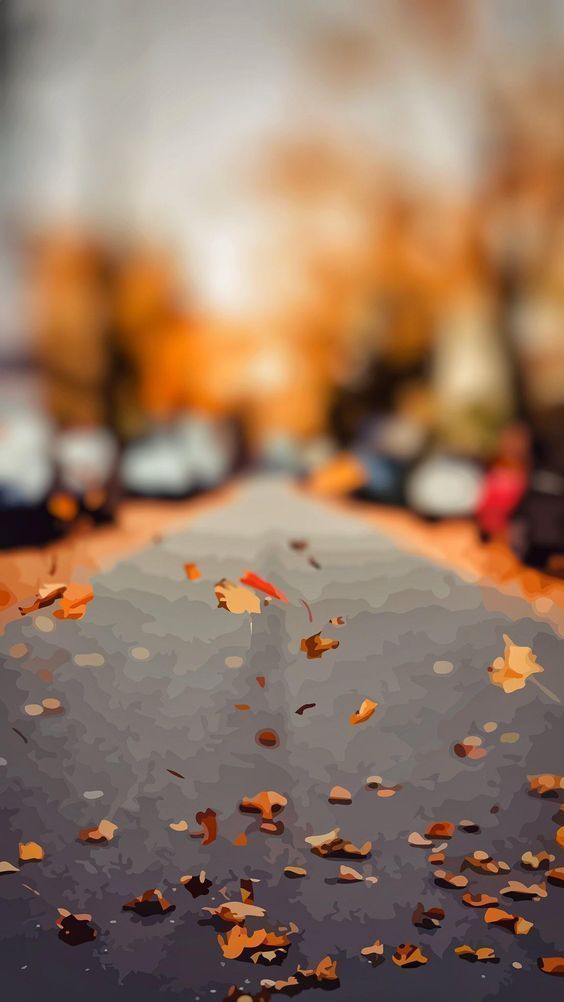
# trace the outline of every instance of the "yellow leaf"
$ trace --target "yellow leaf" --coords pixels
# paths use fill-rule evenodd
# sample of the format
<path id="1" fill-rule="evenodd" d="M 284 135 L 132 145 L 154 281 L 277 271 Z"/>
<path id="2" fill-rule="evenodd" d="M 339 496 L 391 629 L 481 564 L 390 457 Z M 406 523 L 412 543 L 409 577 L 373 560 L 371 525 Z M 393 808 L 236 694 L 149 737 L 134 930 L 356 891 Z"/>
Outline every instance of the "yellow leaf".
<path id="1" fill-rule="evenodd" d="M 504 634 L 505 647 L 503 656 L 495 659 L 492 665 L 488 670 L 490 674 L 490 681 L 495 685 L 503 689 L 504 693 L 512 693 L 525 687 L 526 681 L 532 674 L 543 672 L 543 668 L 536 663 L 537 659 L 531 648 L 514 644 L 508 635 Z"/>

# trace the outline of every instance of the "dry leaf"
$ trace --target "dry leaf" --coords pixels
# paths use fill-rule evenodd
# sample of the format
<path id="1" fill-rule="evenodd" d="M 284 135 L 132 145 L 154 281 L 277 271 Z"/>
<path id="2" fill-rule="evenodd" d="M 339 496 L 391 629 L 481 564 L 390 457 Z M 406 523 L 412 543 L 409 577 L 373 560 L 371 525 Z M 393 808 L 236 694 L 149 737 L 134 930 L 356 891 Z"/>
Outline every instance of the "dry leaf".
<path id="1" fill-rule="evenodd" d="M 202 846 L 208 845 L 214 842 L 217 836 L 217 818 L 216 813 L 212 808 L 208 808 L 204 811 L 198 811 L 196 814 L 196 822 L 202 826 L 203 833 L 189 833 L 194 837 L 202 837 Z"/>
<path id="2" fill-rule="evenodd" d="M 451 873 L 441 869 L 442 870 L 436 870 L 434 875 L 435 883 L 439 886 L 458 889 L 468 886 L 468 880 L 464 875 Z"/>
<path id="3" fill-rule="evenodd" d="M 378 703 L 368 698 L 365 698 L 357 711 L 350 716 L 349 721 L 350 725 L 356 725 L 364 722 L 370 718 L 374 713 L 378 705 Z"/>
<path id="4" fill-rule="evenodd" d="M 425 834 L 427 838 L 436 839 L 434 838 L 449 839 L 455 834 L 455 826 L 451 822 L 445 821 L 438 821 L 430 824 L 427 828 Z"/>
<path id="5" fill-rule="evenodd" d="M 484 914 L 484 921 L 488 924 L 495 924 L 507 929 L 517 935 L 526 935 L 533 927 L 533 923 L 528 921 L 517 915 L 511 914 L 497 907 L 489 907 Z"/>
<path id="6" fill-rule="evenodd" d="M 193 898 L 207 895 L 212 885 L 212 881 L 206 878 L 205 870 L 203 870 L 197 875 L 185 875 L 180 877 L 180 882 L 189 892 Z"/>
<path id="7" fill-rule="evenodd" d="M 274 815 L 279 814 L 287 804 L 287 798 L 275 791 L 261 791 L 251 798 L 243 797 L 239 806 L 240 810 L 245 813 L 260 813 L 262 820 L 260 830 L 267 833 L 273 833 L 278 834 L 281 830 L 281 822 L 274 822 Z"/>
<path id="8" fill-rule="evenodd" d="M 250 934 L 244 926 L 235 925 L 223 936 L 218 934 L 218 942 L 224 957 L 233 960 L 237 959 L 250 960 L 254 963 L 261 962 L 271 962 L 275 959 L 285 957 L 291 944 L 289 938 L 285 935 L 278 935 L 261 928 Z"/>
<path id="9" fill-rule="evenodd" d="M 300 992 L 304 988 L 319 986 L 323 988 L 338 988 L 340 984 L 337 974 L 337 962 L 333 961 L 331 957 L 327 955 L 314 969 L 303 969 L 298 967 L 295 974 L 286 980 L 279 980 L 275 981 L 268 979 L 261 980 L 261 986 L 272 992 L 293 995 Z"/>
<path id="10" fill-rule="evenodd" d="M 19 867 L 15 866 L 9 862 L 4 860 L 5 861 L 0 861 L 0 876 L 8 873 L 20 872 Z"/>
<path id="11" fill-rule="evenodd" d="M 37 593 L 32 602 L 26 606 L 20 606 L 19 610 L 22 616 L 50 606 L 57 600 L 62 597 L 67 588 L 66 584 L 47 584 L 39 588 Z"/>
<path id="12" fill-rule="evenodd" d="M 126 903 L 122 906 L 123 910 L 129 910 L 134 911 L 141 916 L 146 917 L 156 915 L 162 915 L 174 910 L 176 906 L 167 900 L 158 888 L 147 890 L 137 897 Z"/>
<path id="13" fill-rule="evenodd" d="M 311 852 L 316 855 L 323 857 L 342 858 L 365 858 L 370 854 L 372 847 L 372 843 L 368 841 L 358 848 L 350 842 L 339 837 L 339 827 L 323 835 L 314 835 L 306 837 L 305 841 L 311 848 Z"/>
<path id="14" fill-rule="evenodd" d="M 235 614 L 251 613 L 256 614 L 260 614 L 261 610 L 260 598 L 252 591 L 242 586 L 237 585 L 227 579 L 222 579 L 214 585 L 215 595 L 218 602 L 218 608 L 223 609 Z"/>
<path id="15" fill-rule="evenodd" d="M 419 947 L 412 944 L 402 944 L 398 945 L 392 957 L 393 962 L 396 966 L 410 968 L 421 966 L 428 962 L 428 958 L 424 955 Z"/>
<path id="16" fill-rule="evenodd" d="M 537 901 L 547 896 L 546 886 L 544 882 L 528 886 L 519 881 L 509 880 L 507 886 L 501 889 L 500 893 L 515 900 L 526 900 L 531 899 Z"/>
<path id="17" fill-rule="evenodd" d="M 534 853 L 530 850 L 528 850 L 522 854 L 521 861 L 526 868 L 535 870 L 540 869 L 547 869 L 550 863 L 554 862 L 555 857 L 544 850 Z"/>
<path id="18" fill-rule="evenodd" d="M 510 866 L 504 861 L 496 861 L 486 852 L 482 850 L 476 850 L 474 853 L 465 857 L 461 869 L 470 868 L 477 872 L 485 874 L 493 875 L 510 872 Z"/>
<path id="19" fill-rule="evenodd" d="M 118 830 L 118 826 L 105 818 L 96 826 L 79 830 L 79 839 L 85 842 L 104 843 L 112 840 L 115 832 Z"/>
<path id="20" fill-rule="evenodd" d="M 203 910 L 214 916 L 220 917 L 223 921 L 234 924 L 243 925 L 248 917 L 263 917 L 266 913 L 264 908 L 255 905 L 251 903 L 247 903 L 236 901 L 227 901 L 216 907 L 204 907 Z"/>
<path id="21" fill-rule="evenodd" d="M 538 966 L 541 971 L 550 975 L 560 976 L 564 976 L 564 956 L 558 956 L 556 957 L 539 957 L 537 961 Z"/>
<path id="22" fill-rule="evenodd" d="M 179 820 L 181 821 L 169 823 L 169 828 L 174 831 L 181 832 L 188 831 L 189 827 L 186 820 Z"/>
<path id="23" fill-rule="evenodd" d="M 321 637 L 321 631 L 311 636 L 302 639 L 300 645 L 300 650 L 306 653 L 308 659 L 317 659 L 321 658 L 323 654 L 330 650 L 333 650 L 339 647 L 339 641 L 331 638 Z"/>
<path id="24" fill-rule="evenodd" d="M 537 658 L 530 647 L 515 645 L 507 635 L 503 635 L 505 647 L 503 656 L 496 658 L 488 670 L 490 674 L 490 681 L 495 685 L 503 689 L 504 693 L 511 693 L 524 688 L 527 680 L 532 674 L 544 672 L 543 668 L 536 663 Z"/>
<path id="25" fill-rule="evenodd" d="M 189 580 L 197 580 L 201 578 L 201 571 L 196 563 L 185 563 L 184 568 L 186 576 Z"/>
<path id="26" fill-rule="evenodd" d="M 537 792 L 541 796 L 557 792 L 564 789 L 564 777 L 559 775 L 551 774 L 540 774 L 528 777 L 530 791 Z"/>
<path id="27" fill-rule="evenodd" d="M 489 962 L 498 963 L 499 961 L 495 954 L 495 949 L 488 947 L 480 947 L 475 950 L 471 947 L 467 945 L 463 945 L 454 949 L 454 952 L 462 959 L 472 962 Z"/>
<path id="28" fill-rule="evenodd" d="M 339 868 L 339 877 L 338 875 L 339 882 L 358 882 L 363 880 L 363 875 L 353 868 L 342 864 Z"/>
<path id="29" fill-rule="evenodd" d="M 305 710 L 317 707 L 315 703 L 304 703 L 294 712 L 298 715 L 302 716 L 305 711 Z"/>
<path id="30" fill-rule="evenodd" d="M 482 907 L 488 907 L 493 905 L 497 905 L 498 901 L 496 897 L 481 893 L 473 895 L 469 892 L 462 895 L 462 899 L 463 903 L 471 907 L 479 908 Z"/>
<path id="31" fill-rule="evenodd" d="M 352 803 L 352 795 L 350 791 L 343 787 L 336 785 L 331 790 L 328 799 L 330 803 L 347 805 Z"/>
<path id="32" fill-rule="evenodd" d="M 96 930 L 88 924 L 93 920 L 91 914 L 73 914 L 66 909 L 58 908 L 59 916 L 56 923 L 60 930 L 58 935 L 60 939 L 68 945 L 74 946 L 95 940 L 97 936 Z"/>
<path id="33" fill-rule="evenodd" d="M 19 845 L 19 857 L 21 861 L 39 861 L 43 859 L 45 855 L 44 849 L 37 842 L 31 841 L 26 843 L 20 842 Z"/>
<path id="34" fill-rule="evenodd" d="M 377 966 L 384 962 L 384 946 L 380 940 L 376 939 L 374 943 L 360 950 L 361 955 L 367 957 L 373 967 Z"/>
<path id="35" fill-rule="evenodd" d="M 445 916 L 443 908 L 435 907 L 425 910 L 422 903 L 418 902 L 412 916 L 412 921 L 413 925 L 428 929 L 440 927 L 441 923 Z"/>
<path id="36" fill-rule="evenodd" d="M 554 869 L 548 870 L 546 874 L 547 879 L 552 885 L 564 887 L 564 867 L 559 867 Z"/>
<path id="37" fill-rule="evenodd" d="M 408 842 L 411 846 L 420 847 L 427 847 L 433 844 L 431 840 L 426 838 L 419 833 L 414 831 L 408 837 Z"/>
<path id="38" fill-rule="evenodd" d="M 307 871 L 305 868 L 293 866 L 286 866 L 284 869 L 284 874 L 291 879 L 295 879 L 307 876 Z"/>

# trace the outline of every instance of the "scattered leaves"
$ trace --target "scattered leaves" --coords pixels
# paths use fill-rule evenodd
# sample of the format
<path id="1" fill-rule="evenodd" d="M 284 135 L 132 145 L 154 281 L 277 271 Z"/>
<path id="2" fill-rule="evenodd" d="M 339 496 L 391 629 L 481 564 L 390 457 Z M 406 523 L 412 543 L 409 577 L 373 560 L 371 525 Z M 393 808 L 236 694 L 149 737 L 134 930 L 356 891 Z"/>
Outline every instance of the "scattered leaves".
<path id="1" fill-rule="evenodd" d="M 370 854 L 373 844 L 369 841 L 365 842 L 361 847 L 357 847 L 350 842 L 339 837 L 340 828 L 336 828 L 331 831 L 322 835 L 314 835 L 306 837 L 305 841 L 311 848 L 312 853 L 321 857 L 344 858 L 365 858 Z"/>
<path id="2" fill-rule="evenodd" d="M 326 956 L 314 969 L 307 969 L 297 968 L 296 973 L 286 980 L 276 980 L 264 979 L 261 983 L 262 987 L 272 992 L 293 995 L 298 993 L 305 988 L 321 987 L 328 989 L 338 988 L 340 983 L 337 973 L 337 962 L 332 960 L 331 956 Z"/>
<path id="3" fill-rule="evenodd" d="M 501 889 L 500 893 L 515 900 L 531 900 L 538 901 L 542 898 L 547 897 L 546 884 L 542 883 L 532 884 L 528 886 L 519 881 L 509 880 L 507 886 Z"/>
<path id="4" fill-rule="evenodd" d="M 227 901 L 222 903 L 217 907 L 204 907 L 203 911 L 205 911 L 214 916 L 218 917 L 223 921 L 236 925 L 243 925 L 248 917 L 259 918 L 264 917 L 265 913 L 265 909 L 250 903 L 235 901 Z"/>
<path id="5" fill-rule="evenodd" d="M 270 963 L 284 958 L 287 954 L 290 944 L 289 938 L 285 934 L 280 935 L 261 929 L 251 933 L 243 926 L 236 925 L 223 936 L 218 934 L 218 942 L 225 959 L 238 959 L 260 963 Z"/>
<path id="6" fill-rule="evenodd" d="M 530 791 L 538 793 L 541 796 L 552 794 L 564 789 L 564 776 L 552 774 L 541 774 L 528 777 Z"/>
<path id="7" fill-rule="evenodd" d="M 89 842 L 101 844 L 111 841 L 115 833 L 118 829 L 117 825 L 106 819 L 102 819 L 97 826 L 81 829 L 79 832 L 79 839 L 84 842 Z"/>
<path id="8" fill-rule="evenodd" d="M 438 838 L 445 839 L 449 839 L 455 834 L 455 825 L 448 821 L 432 822 L 427 828 L 425 834 L 427 838 L 433 839 Z"/>
<path id="9" fill-rule="evenodd" d="M 548 882 L 556 886 L 564 887 L 564 867 L 559 867 L 547 871 L 546 875 Z"/>
<path id="10" fill-rule="evenodd" d="M 477 850 L 472 854 L 465 857 L 461 869 L 470 868 L 477 872 L 485 874 L 493 875 L 510 872 L 510 866 L 504 861 L 496 861 L 486 852 L 482 850 Z"/>
<path id="11" fill-rule="evenodd" d="M 436 870 L 434 874 L 435 883 L 439 886 L 456 889 L 460 889 L 468 885 L 468 879 L 462 874 L 456 874 L 440 869 L 442 870 Z"/>
<path id="12" fill-rule="evenodd" d="M 550 863 L 554 862 L 555 857 L 544 850 L 534 853 L 530 850 L 526 850 L 521 857 L 521 862 L 526 868 L 534 870 L 543 869 L 547 869 Z"/>
<path id="13" fill-rule="evenodd" d="M 462 900 L 464 904 L 470 907 L 477 908 L 488 907 L 493 905 L 497 905 L 498 901 L 496 897 L 481 893 L 474 895 L 469 892 L 462 895 Z"/>
<path id="14" fill-rule="evenodd" d="M 490 947 L 481 947 L 474 949 L 467 945 L 461 945 L 453 951 L 462 959 L 472 963 L 479 962 L 485 962 L 498 963 L 499 959 L 495 954 L 495 950 Z"/>
<path id="15" fill-rule="evenodd" d="M 29 605 L 19 607 L 20 614 L 23 616 L 44 608 L 48 607 L 64 595 L 67 587 L 66 584 L 46 584 L 39 588 L 35 597 Z"/>
<path id="16" fill-rule="evenodd" d="M 217 818 L 216 813 L 212 808 L 208 808 L 204 811 L 198 811 L 196 814 L 196 822 L 202 826 L 203 833 L 190 833 L 194 837 L 202 837 L 202 845 L 205 846 L 214 842 L 217 837 Z"/>
<path id="17" fill-rule="evenodd" d="M 267 833 L 279 833 L 280 827 L 279 823 L 274 822 L 274 815 L 280 813 L 287 804 L 287 798 L 275 791 L 261 791 L 251 798 L 243 797 L 239 806 L 240 810 L 245 813 L 260 813 L 262 820 L 260 830 Z"/>
<path id="18" fill-rule="evenodd" d="M 87 604 L 94 599 L 94 593 L 91 586 L 78 583 L 70 583 L 67 587 L 60 601 L 60 607 L 54 612 L 54 616 L 59 619 L 81 620 L 85 614 Z"/>

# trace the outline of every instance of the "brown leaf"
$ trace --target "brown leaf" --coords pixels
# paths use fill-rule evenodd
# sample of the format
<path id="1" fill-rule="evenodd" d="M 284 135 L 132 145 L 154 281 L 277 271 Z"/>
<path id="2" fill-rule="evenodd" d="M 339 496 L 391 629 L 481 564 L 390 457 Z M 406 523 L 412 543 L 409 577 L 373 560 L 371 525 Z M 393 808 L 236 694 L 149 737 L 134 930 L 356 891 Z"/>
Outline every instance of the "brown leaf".
<path id="1" fill-rule="evenodd" d="M 314 969 L 297 968 L 296 973 L 286 980 L 273 981 L 265 978 L 260 984 L 265 988 L 276 993 L 283 993 L 291 995 L 298 993 L 301 989 L 319 986 L 323 988 L 338 988 L 340 984 L 337 972 L 337 962 L 327 955 Z"/>
<path id="2" fill-rule="evenodd" d="M 350 725 L 357 725 L 366 721 L 373 715 L 378 705 L 378 703 L 366 697 L 362 702 L 358 710 L 350 716 L 349 721 Z"/>
<path id="3" fill-rule="evenodd" d="M 541 774 L 528 777 L 529 787 L 532 792 L 537 792 L 541 796 L 556 793 L 564 789 L 564 777 L 560 775 L 550 774 Z"/>
<path id="4" fill-rule="evenodd" d="M 498 900 L 496 897 L 481 893 L 473 895 L 469 892 L 462 895 L 462 900 L 467 906 L 477 908 L 486 907 L 497 904 Z"/>
<path id="5" fill-rule="evenodd" d="M 217 907 L 204 907 L 203 910 L 214 916 L 221 918 L 224 921 L 232 924 L 243 925 L 248 917 L 259 918 L 266 914 L 265 909 L 250 903 L 246 903 L 237 901 L 227 901 L 222 903 Z"/>
<path id="6" fill-rule="evenodd" d="M 56 923 L 60 930 L 58 936 L 66 945 L 74 946 L 95 940 L 97 936 L 97 931 L 89 924 L 92 920 L 91 914 L 72 914 L 66 909 L 58 908 L 59 916 Z"/>
<path id="7" fill-rule="evenodd" d="M 564 976 L 564 957 L 557 956 L 555 957 L 538 957 L 537 964 L 541 971 L 550 975 L 559 976 Z"/>
<path id="8" fill-rule="evenodd" d="M 251 798 L 243 797 L 239 806 L 240 810 L 245 813 L 260 813 L 262 820 L 260 830 L 267 833 L 280 833 L 281 829 L 281 824 L 274 821 L 274 815 L 279 814 L 287 804 L 287 798 L 275 791 L 261 791 Z"/>
<path id="9" fill-rule="evenodd" d="M 300 706 L 295 712 L 296 714 L 302 716 L 306 709 L 314 708 L 316 707 L 316 703 L 305 703 Z"/>
<path id="10" fill-rule="evenodd" d="M 218 942 L 225 959 L 234 959 L 251 960 L 255 962 L 270 962 L 281 957 L 285 957 L 291 944 L 289 938 L 285 935 L 280 935 L 261 929 L 249 933 L 245 926 L 235 925 L 223 936 L 218 934 Z M 274 959 L 267 955 L 274 952 Z"/>
<path id="11" fill-rule="evenodd" d="M 212 808 L 208 808 L 204 811 L 198 811 L 196 814 L 196 822 L 202 826 L 203 830 L 203 835 L 202 846 L 208 845 L 214 842 L 217 837 L 217 818 L 216 813 Z"/>
<path id="12" fill-rule="evenodd" d="M 293 866 L 286 866 L 284 869 L 284 874 L 291 879 L 297 879 L 302 877 L 307 876 L 307 871 L 305 868 Z"/>
<path id="13" fill-rule="evenodd" d="M 156 915 L 162 915 L 174 910 L 176 906 L 172 904 L 165 898 L 160 890 L 155 888 L 147 890 L 137 897 L 126 903 L 122 906 L 123 910 L 135 911 L 139 915 L 145 917 Z"/>
<path id="14" fill-rule="evenodd" d="M 464 875 L 451 873 L 441 869 L 442 870 L 436 870 L 434 874 L 435 883 L 440 886 L 457 889 L 460 889 L 468 885 L 468 880 Z"/>
<path id="15" fill-rule="evenodd" d="M 266 684 L 266 680 L 265 676 L 261 675 L 256 677 L 257 684 L 262 688 L 264 689 Z"/>
<path id="16" fill-rule="evenodd" d="M 533 923 L 528 921 L 517 915 L 511 914 L 497 907 L 489 907 L 484 914 L 484 921 L 488 924 L 495 924 L 507 929 L 517 935 L 526 935 L 533 927 Z"/>
<path id="17" fill-rule="evenodd" d="M 336 828 L 332 831 L 322 835 L 314 835 L 306 837 L 305 841 L 311 848 L 311 852 L 316 855 L 323 857 L 336 858 L 365 858 L 370 854 L 372 847 L 372 843 L 368 841 L 359 848 L 354 845 L 350 842 L 339 837 L 340 828 Z"/>
<path id="18" fill-rule="evenodd" d="M 47 584 L 39 588 L 37 593 L 30 605 L 24 606 L 20 606 L 19 610 L 22 616 L 50 606 L 57 600 L 63 596 L 67 588 L 67 584 Z"/>
<path id="19" fill-rule="evenodd" d="M 486 852 L 482 850 L 477 850 L 473 854 L 465 856 L 461 869 L 470 868 L 477 872 L 485 874 L 493 875 L 510 872 L 510 866 L 503 861 L 496 861 Z"/>
<path id="20" fill-rule="evenodd" d="M 451 822 L 447 821 L 432 822 L 427 828 L 425 833 L 426 837 L 431 839 L 438 838 L 444 839 L 445 838 L 449 839 L 454 835 L 455 827 Z"/>
<path id="21" fill-rule="evenodd" d="M 339 647 L 339 641 L 334 639 L 322 637 L 321 631 L 307 638 L 302 638 L 300 646 L 300 650 L 306 653 L 308 659 L 317 659 L 321 658 L 323 654 L 330 650 L 333 650 Z"/>
<path id="22" fill-rule="evenodd" d="M 185 875 L 180 877 L 180 881 L 193 898 L 209 895 L 209 890 L 212 886 L 212 882 L 206 876 L 204 869 L 197 875 Z"/>
<path id="23" fill-rule="evenodd" d="M 330 791 L 328 799 L 330 803 L 337 804 L 347 805 L 352 803 L 352 795 L 350 791 L 343 787 L 336 785 Z"/>
<path id="24" fill-rule="evenodd" d="M 3 860 L 4 861 L 0 861 L 0 875 L 8 874 L 9 873 L 20 872 L 20 868 L 14 865 L 7 861 Z"/>
<path id="25" fill-rule="evenodd" d="M 444 852 L 437 851 L 430 853 L 426 860 L 433 865 L 442 865 L 445 861 L 445 856 Z"/>
<path id="26" fill-rule="evenodd" d="M 417 832 L 412 832 L 408 837 L 408 842 L 411 846 L 420 847 L 427 847 L 433 844 L 431 840 L 426 838 Z"/>
<path id="27" fill-rule="evenodd" d="M 534 853 L 530 850 L 528 850 L 522 854 L 521 861 L 526 868 L 534 870 L 543 869 L 547 869 L 550 863 L 554 861 L 555 857 L 544 850 Z"/>
<path id="28" fill-rule="evenodd" d="M 363 875 L 357 870 L 351 867 L 342 864 L 339 868 L 339 874 L 338 878 L 339 882 L 349 883 L 350 882 L 359 882 L 363 880 Z"/>
<path id="29" fill-rule="evenodd" d="M 22 862 L 43 860 L 45 853 L 43 847 L 36 842 L 31 841 L 26 843 L 22 842 L 19 843 L 19 858 Z"/>
<path id="30" fill-rule="evenodd" d="M 462 959 L 472 962 L 487 962 L 498 963 L 499 959 L 495 954 L 495 949 L 488 947 L 481 947 L 474 949 L 467 945 L 463 945 L 454 949 L 454 952 Z"/>
<path id="31" fill-rule="evenodd" d="M 384 962 L 385 959 L 384 954 L 384 946 L 380 940 L 376 939 L 374 943 L 361 949 L 360 953 L 369 959 L 370 964 L 374 967 Z"/>
<path id="32" fill-rule="evenodd" d="M 218 602 L 218 608 L 223 609 L 235 614 L 251 613 L 260 615 L 261 609 L 260 599 L 254 592 L 247 588 L 236 584 L 224 578 L 214 585 L 215 595 Z"/>
<path id="33" fill-rule="evenodd" d="M 505 647 L 503 656 L 495 659 L 492 665 L 488 670 L 490 674 L 490 681 L 495 685 L 503 689 L 504 693 L 512 693 L 525 687 L 526 681 L 532 674 L 543 672 L 543 668 L 536 663 L 537 658 L 530 647 L 515 645 L 507 634 L 503 635 Z"/>
<path id="34" fill-rule="evenodd" d="M 412 921 L 413 925 L 428 929 L 440 927 L 441 922 L 445 916 L 444 910 L 438 907 L 433 907 L 425 911 L 422 903 L 418 902 L 412 916 Z"/>
<path id="35" fill-rule="evenodd" d="M 564 887 L 564 867 L 559 867 L 554 869 L 548 870 L 546 874 L 547 879 L 552 885 Z"/>
<path id="36" fill-rule="evenodd" d="M 427 963 L 429 958 L 424 955 L 419 947 L 412 944 L 402 944 L 397 946 L 392 958 L 393 961 L 396 966 L 410 968 L 421 966 Z"/>
<path id="37" fill-rule="evenodd" d="M 197 580 L 201 578 L 201 571 L 196 563 L 185 563 L 184 568 L 186 576 L 189 580 Z"/>
<path id="38" fill-rule="evenodd" d="M 547 896 L 546 886 L 544 882 L 527 886 L 523 883 L 519 881 L 509 880 L 507 886 L 501 889 L 500 893 L 515 900 L 526 900 L 531 899 L 537 901 Z"/>
<path id="39" fill-rule="evenodd" d="M 342 626 L 346 624 L 346 621 L 343 616 L 337 616 L 336 617 L 332 617 L 329 621 L 330 625 L 338 626 Z"/>
<path id="40" fill-rule="evenodd" d="M 79 839 L 84 842 L 105 843 L 112 840 L 115 832 L 118 830 L 118 826 L 106 819 L 102 819 L 98 825 L 93 827 L 81 829 L 79 832 Z"/>

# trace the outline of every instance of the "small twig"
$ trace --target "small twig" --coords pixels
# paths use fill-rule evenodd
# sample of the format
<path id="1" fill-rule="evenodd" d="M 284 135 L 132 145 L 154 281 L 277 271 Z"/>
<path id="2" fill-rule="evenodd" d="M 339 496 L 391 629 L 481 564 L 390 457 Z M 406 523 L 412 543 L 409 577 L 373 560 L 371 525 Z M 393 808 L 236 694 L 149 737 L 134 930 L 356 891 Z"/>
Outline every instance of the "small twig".
<path id="1" fill-rule="evenodd" d="M 308 603 L 302 598 L 300 600 L 301 602 L 304 606 L 307 612 L 309 622 L 312 623 L 313 621 L 313 616 L 312 611 Z"/>
<path id="2" fill-rule="evenodd" d="M 23 739 L 22 740 L 26 743 L 29 743 L 27 737 L 19 730 L 15 727 L 10 728 Z"/>
<path id="3" fill-rule="evenodd" d="M 530 679 L 542 692 L 555 702 L 559 704 L 561 703 L 561 699 L 536 678 L 531 676 Z"/>

